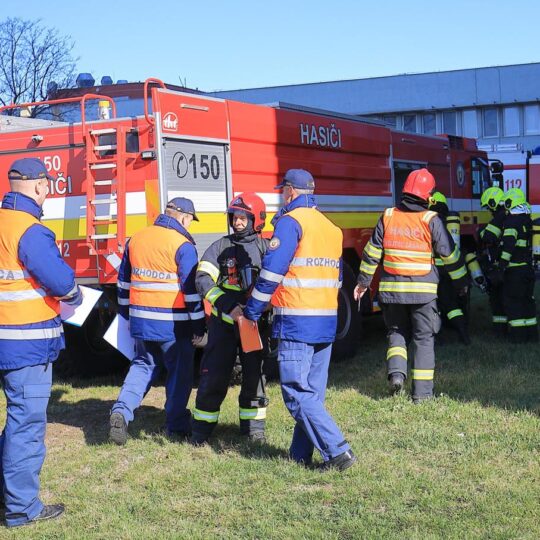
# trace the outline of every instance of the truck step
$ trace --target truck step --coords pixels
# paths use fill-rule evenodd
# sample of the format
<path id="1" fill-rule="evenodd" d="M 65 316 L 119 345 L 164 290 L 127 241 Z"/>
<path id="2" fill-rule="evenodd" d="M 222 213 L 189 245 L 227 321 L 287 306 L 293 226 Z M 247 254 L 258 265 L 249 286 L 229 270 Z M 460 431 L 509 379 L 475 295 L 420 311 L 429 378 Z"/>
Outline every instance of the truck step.
<path id="1" fill-rule="evenodd" d="M 117 132 L 116 128 L 104 128 L 100 129 L 90 130 L 90 134 L 94 136 L 95 135 L 113 134 Z"/>
<path id="2" fill-rule="evenodd" d="M 110 144 L 108 145 L 98 145 L 94 146 L 94 151 L 117 150 L 117 145 L 115 144 Z"/>
<path id="3" fill-rule="evenodd" d="M 111 185 L 116 182 L 114 179 L 110 179 L 112 180 L 104 180 L 94 181 L 94 186 L 100 186 Z"/>
<path id="4" fill-rule="evenodd" d="M 111 215 L 106 215 L 108 216 L 95 216 L 94 218 L 94 222 L 101 222 L 105 221 L 117 223 L 117 219 L 115 216 Z"/>
<path id="5" fill-rule="evenodd" d="M 117 237 L 117 235 L 116 233 L 112 233 L 110 234 L 100 234 L 92 235 L 89 237 L 93 240 L 99 240 L 108 239 L 112 239 Z"/>
<path id="6" fill-rule="evenodd" d="M 112 169 L 117 167 L 117 166 L 116 162 L 111 162 L 107 163 L 91 163 L 90 165 L 90 169 L 96 170 L 97 169 Z"/>

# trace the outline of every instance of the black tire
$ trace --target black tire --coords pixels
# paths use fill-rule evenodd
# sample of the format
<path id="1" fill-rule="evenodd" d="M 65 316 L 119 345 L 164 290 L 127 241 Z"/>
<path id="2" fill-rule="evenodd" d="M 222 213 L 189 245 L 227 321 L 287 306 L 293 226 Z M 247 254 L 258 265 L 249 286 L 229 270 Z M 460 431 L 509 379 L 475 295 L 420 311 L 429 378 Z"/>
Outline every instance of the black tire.
<path id="1" fill-rule="evenodd" d="M 343 268 L 343 282 L 338 297 L 338 320 L 336 338 L 333 348 L 332 360 L 338 362 L 354 356 L 359 342 L 361 338 L 361 313 L 358 312 L 358 307 L 353 297 L 353 293 L 357 282 L 356 277 L 354 273 L 348 264 L 344 263 Z"/>

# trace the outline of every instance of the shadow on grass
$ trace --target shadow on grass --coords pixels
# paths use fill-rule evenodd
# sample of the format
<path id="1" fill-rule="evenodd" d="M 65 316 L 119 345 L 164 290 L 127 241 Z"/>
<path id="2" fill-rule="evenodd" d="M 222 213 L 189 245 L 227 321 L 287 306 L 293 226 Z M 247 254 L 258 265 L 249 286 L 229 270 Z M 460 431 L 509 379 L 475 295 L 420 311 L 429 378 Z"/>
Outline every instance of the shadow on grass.
<path id="1" fill-rule="evenodd" d="M 504 334 L 495 334 L 490 325 L 491 315 L 486 296 L 476 294 L 473 298 L 470 324 L 471 346 L 466 346 L 460 343 L 456 333 L 446 328 L 439 334 L 436 347 L 435 395 L 444 394 L 454 399 L 468 402 L 475 401 L 487 406 L 494 406 L 514 411 L 527 410 L 540 415 L 540 397 L 538 382 L 540 378 L 540 356 L 538 344 L 515 345 L 508 342 Z M 374 315 L 364 321 L 363 336 L 359 350 L 355 358 L 331 365 L 329 385 L 340 389 L 351 388 L 375 400 L 389 399 L 385 361 L 386 355 L 386 332 L 382 317 Z M 410 393 L 410 379 L 406 384 L 406 390 Z"/>

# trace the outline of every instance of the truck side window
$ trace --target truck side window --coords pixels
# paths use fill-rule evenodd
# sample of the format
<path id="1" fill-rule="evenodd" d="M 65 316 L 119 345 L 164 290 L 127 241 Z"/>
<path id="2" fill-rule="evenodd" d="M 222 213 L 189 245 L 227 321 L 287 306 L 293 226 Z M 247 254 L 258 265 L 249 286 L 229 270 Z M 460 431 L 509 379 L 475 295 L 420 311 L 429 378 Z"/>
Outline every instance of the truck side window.
<path id="1" fill-rule="evenodd" d="M 471 158 L 472 190 L 472 194 L 473 198 L 480 198 L 482 193 L 486 189 L 490 186 L 490 176 L 488 164 L 485 161 L 478 158 Z"/>
<path id="2" fill-rule="evenodd" d="M 139 153 L 139 137 L 138 130 L 133 129 L 126 133 L 126 150 L 125 148 L 126 153 Z"/>

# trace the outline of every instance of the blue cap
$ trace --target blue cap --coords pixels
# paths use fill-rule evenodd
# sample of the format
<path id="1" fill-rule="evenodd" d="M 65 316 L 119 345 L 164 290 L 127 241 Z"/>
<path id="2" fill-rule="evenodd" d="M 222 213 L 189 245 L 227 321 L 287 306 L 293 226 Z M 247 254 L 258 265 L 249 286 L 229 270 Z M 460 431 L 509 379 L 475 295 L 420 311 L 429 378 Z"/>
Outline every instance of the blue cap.
<path id="1" fill-rule="evenodd" d="M 8 180 L 37 180 L 45 178 L 52 180 L 55 179 L 49 175 L 45 166 L 41 160 L 37 158 L 23 158 L 13 162 L 8 172 Z"/>
<path id="2" fill-rule="evenodd" d="M 277 185 L 274 189 L 282 189 L 284 186 L 289 185 L 295 188 L 302 189 L 315 189 L 315 182 L 311 173 L 303 169 L 289 169 L 285 174 L 281 184 Z"/>
<path id="3" fill-rule="evenodd" d="M 195 221 L 199 221 L 198 217 L 196 216 L 194 204 L 193 204 L 192 200 L 182 197 L 176 197 L 171 200 L 167 203 L 166 207 L 185 213 L 192 215 Z"/>

